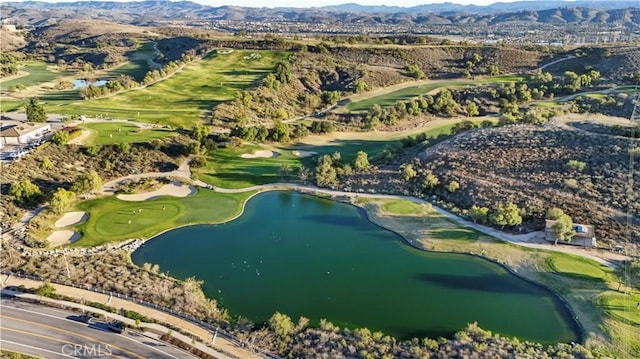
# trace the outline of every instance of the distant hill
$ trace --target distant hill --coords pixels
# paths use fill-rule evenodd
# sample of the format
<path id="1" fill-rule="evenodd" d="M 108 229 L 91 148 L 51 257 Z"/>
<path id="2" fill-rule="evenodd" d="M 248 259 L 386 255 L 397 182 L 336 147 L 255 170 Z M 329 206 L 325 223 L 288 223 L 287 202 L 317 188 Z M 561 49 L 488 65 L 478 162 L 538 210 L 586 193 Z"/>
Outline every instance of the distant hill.
<path id="1" fill-rule="evenodd" d="M 592 0 L 562 1 L 535 0 L 531 1 L 499 2 L 484 6 L 455 4 L 447 2 L 435 4 L 428 4 L 409 7 L 385 6 L 376 6 L 360 5 L 356 3 L 351 3 L 322 7 L 322 9 L 337 11 L 360 13 L 445 13 L 451 12 L 464 13 L 492 13 L 512 11 L 539 10 L 551 9 L 561 7 L 577 7 L 590 8 L 602 10 L 630 8 L 640 6 L 639 1 L 618 1 Z"/>
<path id="2" fill-rule="evenodd" d="M 334 6 L 302 8 L 255 8 L 232 6 L 215 7 L 188 1 L 134 1 L 130 2 L 98 1 L 63 2 L 55 3 L 35 1 L 17 2 L 3 2 L 0 7 L 2 19 L 11 23 L 36 26 L 51 23 L 52 19 L 72 18 L 89 19 L 99 19 L 141 25 L 150 24 L 156 21 L 251 21 L 255 22 L 272 21 L 298 22 L 314 24 L 401 24 L 405 25 L 418 24 L 452 24 L 475 25 L 497 24 L 504 21 L 555 25 L 562 24 L 600 25 L 604 24 L 640 26 L 640 3 L 636 0 L 592 1 L 581 0 L 570 2 L 541 0 L 543 1 L 524 1 L 509 3 L 497 3 L 486 6 L 462 5 L 449 3 L 421 5 L 407 8 L 390 6 L 365 6 L 353 3 Z"/>

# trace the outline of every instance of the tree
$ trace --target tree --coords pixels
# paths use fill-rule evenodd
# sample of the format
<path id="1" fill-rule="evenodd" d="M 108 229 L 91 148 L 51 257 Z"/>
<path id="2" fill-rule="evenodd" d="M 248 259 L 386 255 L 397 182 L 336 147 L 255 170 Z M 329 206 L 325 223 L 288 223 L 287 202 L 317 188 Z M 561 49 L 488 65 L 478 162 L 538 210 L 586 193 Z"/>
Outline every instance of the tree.
<path id="1" fill-rule="evenodd" d="M 271 136 L 272 140 L 278 142 L 288 142 L 290 139 L 290 130 L 289 125 L 285 123 L 280 120 L 276 120 L 274 123 L 273 132 L 272 130 Z"/>
<path id="2" fill-rule="evenodd" d="M 557 245 L 558 240 L 569 241 L 577 233 L 573 230 L 573 226 L 571 217 L 563 213 L 559 218 L 557 218 L 551 227 L 551 231 L 554 235 L 555 239 L 555 245 Z"/>
<path id="3" fill-rule="evenodd" d="M 52 138 L 52 142 L 59 145 L 63 145 L 67 143 L 69 140 L 69 134 L 67 131 L 63 130 L 58 130 L 53 134 Z"/>
<path id="4" fill-rule="evenodd" d="M 546 218 L 550 220 L 556 220 L 565 214 L 562 209 L 556 207 L 552 207 L 554 208 L 551 208 L 547 211 Z"/>
<path id="5" fill-rule="evenodd" d="M 453 97 L 451 91 L 447 89 L 442 89 L 434 98 L 433 109 L 438 112 L 445 114 L 450 114 L 454 113 L 458 105 Z"/>
<path id="6" fill-rule="evenodd" d="M 477 223 L 478 221 L 483 222 L 486 220 L 488 213 L 488 208 L 486 207 L 481 207 L 474 205 L 469 209 L 469 215 L 472 219 L 474 223 Z"/>
<path id="7" fill-rule="evenodd" d="M 408 164 L 401 166 L 403 177 L 405 181 L 409 181 L 413 179 L 417 176 L 417 171 L 414 169 L 412 164 Z"/>
<path id="8" fill-rule="evenodd" d="M 275 74 L 274 72 L 275 79 L 281 83 L 285 84 L 291 82 L 293 78 L 290 64 L 286 62 L 278 62 L 275 66 Z"/>
<path id="9" fill-rule="evenodd" d="M 460 186 L 458 182 L 456 181 L 452 181 L 448 184 L 447 189 L 448 191 L 452 193 L 458 190 Z"/>
<path id="10" fill-rule="evenodd" d="M 433 174 L 432 173 L 428 173 L 425 177 L 422 183 L 423 188 L 426 189 L 432 189 L 438 186 L 439 184 L 439 178 Z"/>
<path id="11" fill-rule="evenodd" d="M 92 193 L 101 189 L 103 184 L 103 181 L 95 170 L 92 170 L 88 173 L 84 173 L 77 176 L 72 185 L 71 190 L 73 192 L 80 194 Z"/>
<path id="12" fill-rule="evenodd" d="M 27 179 L 22 181 L 14 182 L 11 186 L 9 190 L 9 195 L 15 200 L 20 203 L 33 203 L 37 202 L 42 199 L 42 191 L 38 186 Z"/>
<path id="13" fill-rule="evenodd" d="M 43 106 L 39 103 L 39 99 L 35 97 L 29 99 L 29 101 L 25 107 L 27 118 L 28 121 L 33 122 L 45 122 L 47 117 Z"/>
<path id="14" fill-rule="evenodd" d="M 75 200 L 76 194 L 63 188 L 58 188 L 53 194 L 50 200 L 50 207 L 53 213 L 59 214 L 65 211 L 73 202 Z"/>
<path id="15" fill-rule="evenodd" d="M 293 333 L 295 326 L 293 322 L 290 317 L 281 313 L 277 312 L 269 319 L 268 323 L 269 327 L 280 337 L 286 337 L 292 333 Z"/>
<path id="16" fill-rule="evenodd" d="M 468 116 L 471 117 L 479 115 L 479 110 L 477 104 L 474 102 L 470 102 L 466 105 L 465 109 L 467 113 Z"/>
<path id="17" fill-rule="evenodd" d="M 264 77 L 263 84 L 264 86 L 270 89 L 278 90 L 280 86 L 280 82 L 277 80 L 276 76 L 272 73 L 271 73 Z"/>
<path id="18" fill-rule="evenodd" d="M 304 183 L 306 183 L 310 176 L 310 171 L 305 166 L 301 165 L 298 169 L 298 179 Z"/>
<path id="19" fill-rule="evenodd" d="M 200 142 L 205 138 L 207 137 L 209 133 L 209 129 L 204 125 L 200 124 L 195 124 L 191 132 L 191 137 L 195 140 L 199 142 Z"/>
<path id="20" fill-rule="evenodd" d="M 517 205 L 510 203 L 505 204 L 500 204 L 495 212 L 490 215 L 489 218 L 490 222 L 494 224 L 499 225 L 503 228 L 508 225 L 509 226 L 514 226 L 518 225 L 522 223 L 522 218 L 520 215 L 520 210 Z"/>
<path id="21" fill-rule="evenodd" d="M 495 76 L 499 75 L 500 71 L 499 72 L 499 67 L 496 65 L 490 65 L 488 68 L 489 75 L 491 76 Z"/>
<path id="22" fill-rule="evenodd" d="M 338 102 L 341 96 L 341 92 L 339 91 L 323 91 L 321 95 L 321 98 L 323 105 L 333 105 Z"/>
<path id="23" fill-rule="evenodd" d="M 356 158 L 353 161 L 353 167 L 356 171 L 360 171 L 368 169 L 370 166 L 367 153 L 363 151 L 358 151 Z"/>
<path id="24" fill-rule="evenodd" d="M 426 76 L 424 72 L 418 65 L 412 64 L 407 67 L 407 71 L 408 75 L 416 79 L 422 79 L 426 78 Z"/>
<path id="25" fill-rule="evenodd" d="M 53 162 L 49 159 L 50 158 L 46 156 L 44 157 L 43 157 L 40 163 L 40 168 L 44 170 L 51 170 L 55 167 L 54 166 Z"/>
<path id="26" fill-rule="evenodd" d="M 330 186 L 336 184 L 337 180 L 337 171 L 333 166 L 333 162 L 332 158 L 328 155 L 323 155 L 319 160 L 318 164 L 315 171 L 315 175 L 316 185 L 321 187 L 326 186 Z"/>
<path id="27" fill-rule="evenodd" d="M 575 160 L 570 160 L 569 162 L 568 160 L 567 166 L 570 170 L 579 171 L 581 171 L 585 169 L 586 167 L 586 163 L 581 161 Z"/>
<path id="28" fill-rule="evenodd" d="M 366 82 L 363 80 L 356 80 L 354 83 L 355 91 L 356 93 L 360 93 L 365 92 L 368 90 L 368 86 Z"/>

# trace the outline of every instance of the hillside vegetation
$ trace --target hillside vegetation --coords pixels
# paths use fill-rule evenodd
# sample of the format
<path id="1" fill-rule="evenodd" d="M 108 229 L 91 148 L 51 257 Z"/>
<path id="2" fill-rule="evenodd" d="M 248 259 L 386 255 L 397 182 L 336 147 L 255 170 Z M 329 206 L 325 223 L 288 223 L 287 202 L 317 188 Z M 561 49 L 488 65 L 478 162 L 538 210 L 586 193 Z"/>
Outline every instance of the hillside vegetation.
<path id="1" fill-rule="evenodd" d="M 471 130 L 424 149 L 422 143 L 404 150 L 390 164 L 382 165 L 373 173 L 357 174 L 344 184 L 355 187 L 375 188 L 379 191 L 410 194 L 451 202 L 462 213 L 474 205 L 496 209 L 500 204 L 513 203 L 520 207 L 524 228 L 541 229 L 548 209 L 552 207 L 563 208 L 576 222 L 594 225 L 600 245 L 608 245 L 630 240 L 637 243 L 640 236 L 640 203 L 628 191 L 630 151 L 638 147 L 637 139 L 582 130 L 556 120 L 542 126 L 519 125 Z M 633 217 L 630 238 L 627 232 L 626 213 L 629 208 Z M 635 170 L 633 194 L 640 192 L 639 175 Z M 408 180 L 403 169 L 409 165 L 417 172 Z M 453 182 L 457 183 L 455 190 L 448 186 Z M 434 175 L 438 183 L 434 185 Z"/>

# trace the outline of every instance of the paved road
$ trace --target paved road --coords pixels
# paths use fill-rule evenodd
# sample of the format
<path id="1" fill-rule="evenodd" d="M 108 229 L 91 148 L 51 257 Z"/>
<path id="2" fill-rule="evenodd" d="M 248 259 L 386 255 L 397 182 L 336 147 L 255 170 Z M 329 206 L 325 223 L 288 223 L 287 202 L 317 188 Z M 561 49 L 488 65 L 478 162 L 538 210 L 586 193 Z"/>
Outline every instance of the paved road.
<path id="1" fill-rule="evenodd" d="M 1 299 L 0 304 L 1 313 L 0 340 L 0 345 L 4 349 L 55 359 L 62 358 L 95 358 L 107 356 L 117 358 L 193 358 L 193 356 L 177 348 L 141 334 L 135 331 L 129 331 L 123 334 L 118 334 L 108 331 L 104 322 L 100 321 L 93 321 L 89 324 L 73 321 L 67 318 L 79 315 L 74 312 L 40 306 L 33 304 L 5 299 Z"/>
<path id="2" fill-rule="evenodd" d="M 546 64 L 543 65 L 538 69 L 542 70 L 557 63 L 561 62 L 575 58 L 575 56 L 571 55 L 570 56 L 555 60 Z"/>
<path id="3" fill-rule="evenodd" d="M 59 294 L 75 298 L 109 305 L 117 309 L 125 309 L 132 310 L 150 318 L 154 319 L 160 323 L 165 323 L 189 333 L 189 337 L 177 331 L 172 333 L 175 338 L 186 343 L 192 343 L 192 336 L 202 338 L 205 342 L 212 338 L 213 332 L 186 320 L 170 314 L 166 312 L 116 297 L 83 289 L 56 284 L 51 284 Z M 216 358 L 223 359 L 231 359 L 230 355 L 224 353 L 230 353 L 239 358 L 247 358 L 251 355 L 243 348 L 238 346 L 238 342 L 227 336 L 224 332 L 219 331 L 215 342 L 210 343 L 212 347 L 206 345 L 200 342 L 195 343 L 196 348 Z M 37 300 L 50 303 L 50 306 L 72 308 L 77 311 L 84 311 L 106 316 L 110 316 L 131 326 L 135 324 L 133 320 L 95 308 L 76 303 L 41 297 L 32 294 L 18 293 L 5 289 L 6 294 L 18 296 L 26 300 Z M 8 276 L 3 282 L 5 286 L 23 286 L 27 288 L 39 288 L 44 282 L 12 276 Z M 166 333 L 170 330 L 163 325 L 154 323 L 140 323 L 141 326 L 154 333 Z"/>

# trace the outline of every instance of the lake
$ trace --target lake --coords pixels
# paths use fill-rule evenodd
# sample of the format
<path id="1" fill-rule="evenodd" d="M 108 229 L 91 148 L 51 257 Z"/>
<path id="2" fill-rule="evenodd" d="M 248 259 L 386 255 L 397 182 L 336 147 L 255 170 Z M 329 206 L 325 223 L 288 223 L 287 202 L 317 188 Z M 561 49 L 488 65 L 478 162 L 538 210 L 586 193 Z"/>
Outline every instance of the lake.
<path id="1" fill-rule="evenodd" d="M 292 192 L 268 192 L 257 195 L 247 203 L 244 214 L 233 222 L 217 225 L 199 225 L 180 228 L 165 233 L 148 242 L 132 254 L 133 261 L 140 266 L 146 262 L 159 264 L 162 271 L 181 279 L 193 276 L 204 281 L 203 288 L 207 296 L 214 298 L 233 315 L 241 315 L 255 322 L 264 322 L 276 311 L 289 315 L 295 322 L 301 316 L 309 317 L 314 324 L 323 318 L 341 327 L 355 328 L 364 327 L 403 339 L 415 337 L 448 337 L 471 322 L 477 322 L 483 328 L 508 336 L 545 343 L 566 342 L 580 340 L 577 325 L 559 299 L 551 293 L 512 274 L 497 264 L 470 255 L 426 252 L 410 247 L 401 237 L 370 222 L 362 210 L 350 205 Z"/>

